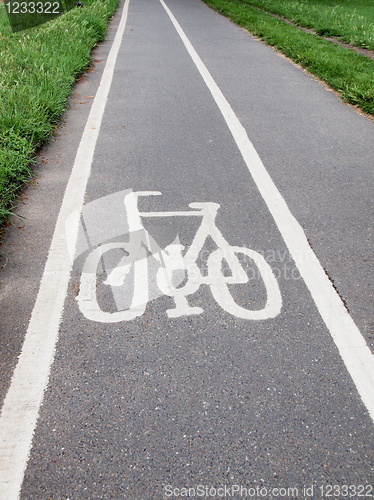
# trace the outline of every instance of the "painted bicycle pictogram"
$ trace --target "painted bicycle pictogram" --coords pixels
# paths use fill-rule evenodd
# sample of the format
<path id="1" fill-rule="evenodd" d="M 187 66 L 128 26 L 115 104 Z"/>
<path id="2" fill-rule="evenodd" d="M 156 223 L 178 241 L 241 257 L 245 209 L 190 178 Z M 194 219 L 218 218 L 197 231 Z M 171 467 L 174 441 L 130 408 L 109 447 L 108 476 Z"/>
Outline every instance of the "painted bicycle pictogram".
<path id="1" fill-rule="evenodd" d="M 80 310 L 90 320 L 107 323 L 112 323 L 132 320 L 144 313 L 150 299 L 149 290 L 148 258 L 151 254 L 159 263 L 156 280 L 160 293 L 173 298 L 175 307 L 166 311 L 170 318 L 202 314 L 204 308 L 190 305 L 187 297 L 193 294 L 203 285 L 207 285 L 218 305 L 228 313 L 240 318 L 250 320 L 262 320 L 276 317 L 281 312 L 282 300 L 278 284 L 271 268 L 262 255 L 255 251 L 245 247 L 231 246 L 214 223 L 220 204 L 212 202 L 195 202 L 188 205 L 193 210 L 176 212 L 140 212 L 138 208 L 138 198 L 144 196 L 159 196 L 161 192 L 151 191 L 142 192 L 131 192 L 126 195 L 124 201 L 128 219 L 129 233 L 129 241 L 109 243 L 99 246 L 90 252 L 84 264 L 79 293 L 77 299 Z M 125 291 L 132 294 L 131 305 L 125 310 L 111 312 L 101 310 L 97 298 L 97 275 L 100 262 L 105 253 L 120 248 L 126 253 L 106 278 L 104 284 L 114 287 L 123 285 L 130 270 L 134 272 L 133 289 Z M 175 242 L 162 249 L 144 227 L 142 217 L 150 218 L 189 217 L 201 217 L 201 223 L 190 247 L 185 251 L 185 246 Z M 247 284 L 250 279 L 241 264 L 238 254 L 243 254 L 249 258 L 257 268 L 267 293 L 266 303 L 262 309 L 251 310 L 238 305 L 230 292 L 230 285 Z M 212 239 L 217 248 L 211 252 L 207 260 L 207 275 L 203 274 L 197 263 L 198 257 L 208 237 Z M 175 275 L 178 271 L 184 275 L 183 283 L 175 283 Z M 230 270 L 229 276 L 223 272 L 223 261 Z"/>

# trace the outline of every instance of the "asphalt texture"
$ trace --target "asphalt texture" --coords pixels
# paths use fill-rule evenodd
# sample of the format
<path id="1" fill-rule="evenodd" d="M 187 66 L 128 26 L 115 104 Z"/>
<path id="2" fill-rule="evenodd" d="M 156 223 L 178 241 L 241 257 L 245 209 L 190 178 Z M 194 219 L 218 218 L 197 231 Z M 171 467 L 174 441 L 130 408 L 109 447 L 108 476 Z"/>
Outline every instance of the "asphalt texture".
<path id="1" fill-rule="evenodd" d="M 130 0 L 128 19 L 100 132 L 86 194 L 81 233 L 63 313 L 57 347 L 35 434 L 22 488 L 21 500 L 72 499 L 99 499 L 162 500 L 201 486 L 206 499 L 220 487 L 264 488 L 246 498 L 275 498 L 274 488 L 298 488 L 281 496 L 288 498 L 322 498 L 331 485 L 363 485 L 365 499 L 374 494 L 373 423 L 327 329 L 244 162 L 238 148 L 218 108 L 159 1 Z M 315 79 L 197 0 L 166 0 L 170 8 L 240 120 L 262 160 L 371 349 L 373 345 L 373 165 L 374 124 L 341 101 Z M 90 252 L 99 245 L 127 240 L 128 227 L 122 199 L 131 191 L 159 191 L 163 194 L 139 199 L 141 212 L 187 211 L 191 202 L 214 202 L 220 205 L 215 223 L 229 245 L 249 248 L 262 254 L 277 278 L 283 302 L 280 315 L 261 321 L 241 319 L 222 309 L 206 284 L 188 298 L 190 305 L 203 308 L 203 314 L 169 318 L 166 311 L 174 306 L 171 298 L 156 292 L 143 314 L 129 322 L 103 323 L 88 320 L 79 309 L 77 299 L 83 266 Z M 112 23 L 107 40 L 93 53 L 97 63 L 78 85 L 55 142 L 42 152 L 46 161 L 20 212 L 28 217 L 19 230 L 12 230 L 3 246 L 7 259 L 2 270 L 1 299 L 2 401 L 5 396 L 29 320 L 61 200 L 88 112 L 119 21 L 120 8 Z M 175 217 L 167 219 L 144 218 L 144 227 L 162 249 L 177 239 L 188 249 L 201 222 L 197 217 Z M 257 276 L 248 283 L 229 287 L 236 302 L 242 307 L 261 310 L 267 297 L 263 282 Z M 116 311 L 123 299 L 103 283 L 109 273 L 105 266 L 98 268 L 97 302 L 104 311 Z M 226 490 L 226 498 L 245 498 L 243 493 Z M 207 255 L 217 247 L 208 239 L 205 247 Z M 256 268 L 248 264 L 247 272 L 256 275 Z"/>

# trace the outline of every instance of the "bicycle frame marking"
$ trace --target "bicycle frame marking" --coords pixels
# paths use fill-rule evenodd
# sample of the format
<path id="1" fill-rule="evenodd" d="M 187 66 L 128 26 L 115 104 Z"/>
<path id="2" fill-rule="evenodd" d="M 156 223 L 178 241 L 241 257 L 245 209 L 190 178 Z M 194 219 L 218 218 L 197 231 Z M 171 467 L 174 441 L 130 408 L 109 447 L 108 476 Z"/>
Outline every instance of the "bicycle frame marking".
<path id="1" fill-rule="evenodd" d="M 77 298 L 80 310 L 90 320 L 107 323 L 133 320 L 144 313 L 149 299 L 149 289 L 148 260 L 149 254 L 156 258 L 160 266 L 157 272 L 157 285 L 162 294 L 172 297 L 176 307 L 165 311 L 170 318 L 177 318 L 182 316 L 203 314 L 204 308 L 189 305 L 187 297 L 193 294 L 203 285 L 209 286 L 214 299 L 225 311 L 239 318 L 250 320 L 262 320 L 276 317 L 281 311 L 282 301 L 278 283 L 269 265 L 260 253 L 247 248 L 229 245 L 215 224 L 215 219 L 220 205 L 212 202 L 190 203 L 191 211 L 179 212 L 139 212 L 137 199 L 141 196 L 161 196 L 161 192 L 149 191 L 145 192 L 132 192 L 126 195 L 124 202 L 127 212 L 130 238 L 129 242 L 108 243 L 98 247 L 89 254 L 84 265 L 79 294 Z M 96 295 L 97 269 L 104 253 L 120 247 L 128 253 L 109 274 L 104 284 L 112 286 L 119 286 L 123 285 L 129 272 L 133 269 L 134 275 L 134 288 L 130 307 L 125 310 L 113 312 L 103 311 L 98 304 Z M 201 217 L 202 220 L 191 245 L 183 256 L 184 246 L 173 242 L 162 250 L 142 225 L 142 217 Z M 250 310 L 236 304 L 229 290 L 229 284 L 247 284 L 249 279 L 236 254 L 243 254 L 250 258 L 257 267 L 266 289 L 267 297 L 265 306 L 259 310 Z M 208 236 L 212 239 L 218 248 L 209 255 L 207 262 L 208 274 L 203 276 L 196 262 Z M 183 286 L 179 287 L 173 284 L 173 276 L 179 272 L 188 277 Z M 221 268 L 224 259 L 232 272 L 230 276 L 224 276 Z"/>

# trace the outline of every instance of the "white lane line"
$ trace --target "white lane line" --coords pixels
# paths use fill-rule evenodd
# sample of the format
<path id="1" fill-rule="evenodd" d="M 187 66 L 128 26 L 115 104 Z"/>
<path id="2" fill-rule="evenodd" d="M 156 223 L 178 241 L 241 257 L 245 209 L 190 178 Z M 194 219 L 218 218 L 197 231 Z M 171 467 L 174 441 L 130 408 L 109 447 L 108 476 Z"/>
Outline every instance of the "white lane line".
<path id="1" fill-rule="evenodd" d="M 277 188 L 273 182 L 239 120 L 174 16 L 163 0 L 160 0 L 184 44 L 219 108 L 237 144 L 250 173 L 271 213 L 294 260 L 330 333 L 366 407 L 374 421 L 374 358 L 359 330 L 345 308 L 339 296 L 333 287 L 307 240 L 302 228 L 292 214 Z"/>
<path id="2" fill-rule="evenodd" d="M 11 384 L 5 399 L 0 419 L 0 500 L 16 500 L 19 496 L 39 411 L 48 378 L 58 336 L 58 331 L 71 270 L 71 260 L 69 255 L 65 233 L 65 222 L 68 216 L 75 211 L 81 212 L 95 148 L 108 95 L 111 85 L 115 64 L 126 24 L 129 0 L 126 0 L 119 25 L 106 63 L 99 87 L 88 118 L 76 156 L 72 171 L 61 206 L 40 287 L 32 314 L 20 357 L 12 378 Z M 79 222 L 77 219 L 75 226 L 70 228 L 71 234 L 76 242 Z"/>

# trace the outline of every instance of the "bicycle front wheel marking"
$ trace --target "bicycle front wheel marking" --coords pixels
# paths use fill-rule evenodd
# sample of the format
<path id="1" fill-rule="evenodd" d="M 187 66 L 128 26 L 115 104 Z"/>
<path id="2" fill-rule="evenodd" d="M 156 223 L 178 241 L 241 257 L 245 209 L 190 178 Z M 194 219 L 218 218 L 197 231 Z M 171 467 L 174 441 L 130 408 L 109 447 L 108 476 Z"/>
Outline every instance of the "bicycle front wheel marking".
<path id="1" fill-rule="evenodd" d="M 213 296 L 218 304 L 227 312 L 239 318 L 250 320 L 262 320 L 276 317 L 281 312 L 282 301 L 278 283 L 273 273 L 271 268 L 262 255 L 254 251 L 244 247 L 230 246 L 230 252 L 245 254 L 255 263 L 265 286 L 267 294 L 267 299 L 264 308 L 259 310 L 252 310 L 246 309 L 236 304 L 229 290 L 229 286 L 228 282 L 235 284 L 234 280 L 225 278 L 222 274 L 220 279 L 218 276 L 221 272 L 221 267 L 223 259 L 229 258 L 221 248 L 214 251 L 208 258 L 208 272 L 211 279 L 210 288 Z M 238 281 L 235 283 L 243 283 L 243 281 Z M 236 265 L 240 266 L 239 260 Z"/>

